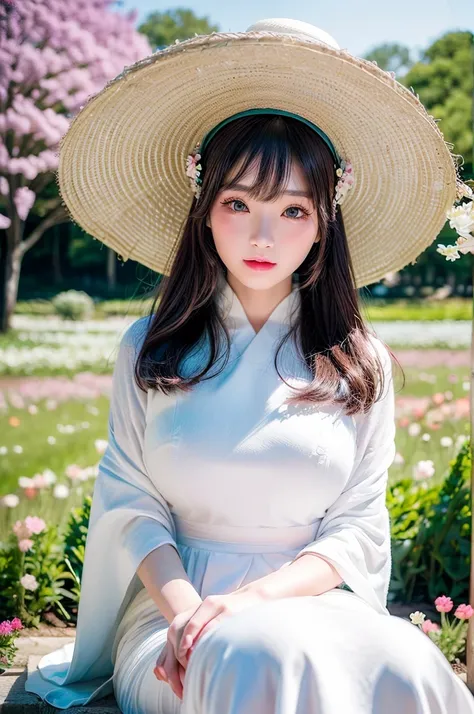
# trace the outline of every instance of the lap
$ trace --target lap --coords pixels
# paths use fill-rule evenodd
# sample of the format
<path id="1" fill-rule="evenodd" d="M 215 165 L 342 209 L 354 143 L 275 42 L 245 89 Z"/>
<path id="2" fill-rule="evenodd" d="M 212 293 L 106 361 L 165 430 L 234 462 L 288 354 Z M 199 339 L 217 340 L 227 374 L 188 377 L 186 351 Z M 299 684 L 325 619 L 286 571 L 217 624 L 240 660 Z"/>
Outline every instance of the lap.
<path id="1" fill-rule="evenodd" d="M 290 662 L 308 662 L 315 676 L 325 677 L 333 669 L 345 673 L 347 682 L 359 683 L 376 676 L 385 669 L 398 678 L 409 679 L 420 666 L 426 666 L 430 675 L 436 674 L 438 669 L 444 669 L 446 677 L 450 667 L 444 657 L 426 635 L 410 623 L 397 617 L 378 613 L 354 593 L 339 588 L 318 596 L 296 597 L 259 603 L 223 620 L 199 640 L 189 662 L 186 677 L 190 689 L 200 697 L 210 672 L 223 674 L 226 666 L 234 678 L 234 672 L 255 667 L 260 670 L 275 671 L 288 667 Z M 155 662 L 166 642 L 168 624 L 145 591 L 125 614 L 117 633 L 114 662 L 114 689 L 118 703 L 124 714 L 178 714 L 182 711 L 181 702 L 167 683 L 157 680 L 153 673 Z"/>

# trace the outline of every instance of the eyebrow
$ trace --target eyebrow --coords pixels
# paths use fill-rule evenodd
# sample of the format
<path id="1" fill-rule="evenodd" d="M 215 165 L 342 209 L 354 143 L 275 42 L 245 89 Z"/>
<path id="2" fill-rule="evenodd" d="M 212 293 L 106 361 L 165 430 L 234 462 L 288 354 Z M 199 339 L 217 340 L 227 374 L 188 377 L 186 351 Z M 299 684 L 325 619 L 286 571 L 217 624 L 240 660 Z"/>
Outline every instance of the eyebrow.
<path id="1" fill-rule="evenodd" d="M 307 192 L 295 190 L 287 190 L 283 193 L 286 195 L 296 196 L 303 197 L 310 199 L 311 197 L 309 193 Z M 249 193 L 251 187 L 247 186 L 243 184 L 237 183 L 226 188 L 225 190 L 241 190 Z"/>

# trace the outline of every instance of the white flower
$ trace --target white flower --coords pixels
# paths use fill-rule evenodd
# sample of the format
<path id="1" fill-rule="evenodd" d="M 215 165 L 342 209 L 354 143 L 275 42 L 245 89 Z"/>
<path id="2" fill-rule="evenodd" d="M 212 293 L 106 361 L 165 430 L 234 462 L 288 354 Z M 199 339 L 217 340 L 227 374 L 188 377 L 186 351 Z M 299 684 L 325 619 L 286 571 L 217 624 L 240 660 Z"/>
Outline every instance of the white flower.
<path id="1" fill-rule="evenodd" d="M 463 444 L 469 439 L 469 436 L 465 434 L 460 434 L 456 439 L 455 446 L 456 450 L 460 449 Z"/>
<path id="2" fill-rule="evenodd" d="M 410 614 L 410 619 L 413 625 L 422 625 L 425 620 L 425 614 L 419 611 L 415 611 L 415 612 Z"/>
<path id="3" fill-rule="evenodd" d="M 19 477 L 18 481 L 18 485 L 22 488 L 28 488 L 35 487 L 35 483 L 33 478 L 30 478 L 22 476 L 23 477 Z"/>
<path id="4" fill-rule="evenodd" d="M 405 464 L 405 460 L 401 453 L 397 452 L 394 459 L 394 463 L 401 465 Z"/>
<path id="5" fill-rule="evenodd" d="M 55 498 L 62 499 L 66 499 L 69 495 L 69 488 L 64 484 L 56 484 L 53 490 L 53 494 Z"/>
<path id="6" fill-rule="evenodd" d="M 53 445 L 56 443 L 56 438 L 53 436 L 48 436 L 47 439 L 48 444 Z"/>
<path id="7" fill-rule="evenodd" d="M 457 245 L 450 245 L 446 246 L 443 244 L 438 244 L 436 251 L 445 257 L 449 261 L 454 261 L 460 258 Z"/>
<path id="8" fill-rule="evenodd" d="M 410 424 L 408 428 L 408 432 L 410 436 L 416 436 L 420 433 L 421 429 L 421 425 L 416 422 Z"/>
<path id="9" fill-rule="evenodd" d="M 434 475 L 435 471 L 434 464 L 432 460 L 420 460 L 413 468 L 413 478 L 416 480 L 422 480 L 430 478 Z"/>
<path id="10" fill-rule="evenodd" d="M 456 241 L 456 245 L 459 252 L 465 254 L 469 252 L 474 252 L 474 236 L 471 236 L 468 238 L 464 236 L 459 236 Z"/>
<path id="11" fill-rule="evenodd" d="M 14 453 L 20 454 L 23 453 L 23 447 L 20 445 L 14 445 L 13 448 Z"/>
<path id="12" fill-rule="evenodd" d="M 0 455 L 6 455 L 8 452 L 8 448 L 5 446 L 1 446 L 0 449 Z"/>
<path id="13" fill-rule="evenodd" d="M 470 389 L 470 382 L 468 381 L 463 381 L 462 386 L 463 390 L 465 391 L 469 391 Z"/>
<path id="14" fill-rule="evenodd" d="M 440 439 L 440 445 L 443 447 L 449 447 L 453 445 L 453 439 L 449 436 L 445 436 Z"/>
<path id="15" fill-rule="evenodd" d="M 421 438 L 422 438 L 422 440 L 426 442 L 431 440 L 431 435 L 428 433 L 424 433 Z"/>
<path id="16" fill-rule="evenodd" d="M 449 220 L 450 227 L 454 229 L 460 235 L 467 238 L 471 237 L 470 234 L 474 229 L 474 203 L 471 199 L 470 201 L 465 202 L 458 206 L 454 206 L 448 211 L 446 215 Z"/>
<path id="17" fill-rule="evenodd" d="M 57 481 L 57 477 L 55 473 L 50 469 L 46 468 L 43 472 L 43 476 L 48 486 L 51 485 Z"/>
<path id="18" fill-rule="evenodd" d="M 107 440 L 96 439 L 94 443 L 96 449 L 99 454 L 103 454 L 104 453 L 106 449 L 108 444 Z"/>
<path id="19" fill-rule="evenodd" d="M 33 591 L 37 589 L 39 585 L 34 575 L 29 574 L 25 574 L 20 580 L 20 582 L 25 589 Z"/>
<path id="20" fill-rule="evenodd" d="M 28 412 L 33 415 L 35 415 L 38 413 L 38 409 L 36 405 L 32 404 L 28 406 Z"/>
<path id="21" fill-rule="evenodd" d="M 15 494 L 6 494 L 0 501 L 5 507 L 12 508 L 16 507 L 19 503 L 20 501 L 19 497 Z"/>

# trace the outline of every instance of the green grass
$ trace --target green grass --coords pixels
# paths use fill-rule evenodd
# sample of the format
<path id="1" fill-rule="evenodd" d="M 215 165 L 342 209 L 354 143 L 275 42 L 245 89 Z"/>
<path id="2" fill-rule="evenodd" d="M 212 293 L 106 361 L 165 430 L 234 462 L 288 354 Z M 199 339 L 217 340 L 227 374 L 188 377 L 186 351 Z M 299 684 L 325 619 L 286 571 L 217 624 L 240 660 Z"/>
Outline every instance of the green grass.
<path id="1" fill-rule="evenodd" d="M 39 412 L 35 415 L 29 414 L 26 410 L 10 409 L 8 415 L 0 416 L 0 446 L 8 447 L 8 454 L 0 456 L 1 464 L 0 496 L 16 490 L 19 476 L 31 477 L 47 468 L 55 472 L 59 482 L 69 483 L 63 471 L 70 463 L 85 467 L 95 464 L 99 458 L 94 445 L 95 439 L 107 439 L 107 421 L 109 402 L 108 397 L 100 397 L 89 404 L 100 410 L 96 416 L 88 411 L 89 403 L 73 400 L 58 404 L 54 411 L 47 411 L 43 402 L 38 404 Z M 80 429 L 72 434 L 60 433 L 57 428 L 57 424 L 77 426 L 83 422 L 89 422 L 89 428 Z M 15 427 L 8 424 L 11 417 L 20 418 L 20 425 Z M 13 445 L 23 446 L 23 452 L 19 454 L 13 452 Z M 54 436 L 57 441 L 53 446 L 47 443 L 48 436 Z"/>
<path id="2" fill-rule="evenodd" d="M 364 297 L 365 312 L 371 321 L 416 320 L 472 320 L 472 300 L 468 298 L 448 298 L 444 300 L 430 302 L 425 299 L 405 299 L 387 300 L 376 298 L 369 300 Z M 112 316 L 131 315 L 139 316 L 147 314 L 153 302 L 149 299 L 141 300 L 115 300 L 103 301 L 96 303 L 94 319 L 101 319 Z M 49 315 L 54 314 L 54 308 L 49 301 L 40 300 L 18 301 L 15 311 L 17 314 L 34 315 Z"/>

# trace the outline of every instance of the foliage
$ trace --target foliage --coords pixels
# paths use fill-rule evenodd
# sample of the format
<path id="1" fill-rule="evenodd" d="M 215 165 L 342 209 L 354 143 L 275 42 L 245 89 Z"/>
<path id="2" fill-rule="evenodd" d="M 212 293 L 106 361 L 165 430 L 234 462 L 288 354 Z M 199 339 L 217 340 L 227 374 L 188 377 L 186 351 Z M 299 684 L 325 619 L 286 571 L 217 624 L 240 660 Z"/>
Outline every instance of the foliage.
<path id="1" fill-rule="evenodd" d="M 74 320 L 81 320 L 88 319 L 93 315 L 94 309 L 94 302 L 90 296 L 84 291 L 68 290 L 57 295 L 51 302 L 57 314 L 64 318 Z"/>
<path id="2" fill-rule="evenodd" d="M 379 67 L 385 71 L 392 71 L 397 74 L 410 68 L 414 62 L 412 58 L 410 48 L 396 43 L 386 43 L 375 47 L 363 57 L 366 59 L 376 63 Z"/>
<path id="3" fill-rule="evenodd" d="M 472 32 L 464 31 L 446 33 L 426 49 L 419 60 L 401 80 L 404 85 L 413 88 L 428 111 L 440 121 L 439 127 L 447 141 L 453 144 L 455 153 L 464 155 L 466 164 L 470 164 L 472 173 L 473 134 L 472 129 L 472 99 L 474 92 L 474 74 L 472 70 L 474 36 Z"/>
<path id="4" fill-rule="evenodd" d="M 197 17 L 192 10 L 183 8 L 177 8 L 164 12 L 155 11 L 148 16 L 145 22 L 138 27 L 139 31 L 146 35 L 155 50 L 164 48 L 172 44 L 177 40 L 182 41 L 190 38 L 195 35 L 208 34 L 219 31 L 218 25 L 210 24 L 208 17 Z"/>
<path id="5" fill-rule="evenodd" d="M 37 627 L 41 616 L 50 610 L 62 618 L 71 619 L 61 602 L 65 598 L 71 598 L 72 594 L 65 586 L 65 581 L 73 578 L 67 571 L 62 561 L 63 548 L 57 527 L 51 524 L 41 533 L 32 537 L 33 545 L 26 553 L 20 551 L 16 537 L 12 534 L 0 550 L 0 570 L 2 582 L 2 598 L 0 602 L 0 619 L 11 617 L 13 613 L 18 613 L 25 625 Z M 34 580 L 34 589 L 25 588 L 20 579 L 27 575 Z"/>
<path id="6" fill-rule="evenodd" d="M 81 506 L 72 510 L 66 531 L 64 541 L 64 561 L 73 576 L 75 584 L 72 590 L 73 599 L 74 606 L 69 609 L 68 604 L 64 604 L 74 618 L 77 614 L 80 595 L 80 584 L 82 577 L 85 550 L 92 499 L 92 495 L 87 495 L 84 500 Z"/>
<path id="7" fill-rule="evenodd" d="M 422 484 L 418 485 L 408 479 L 399 480 L 389 488 L 387 502 L 391 520 L 392 542 L 392 578 L 390 586 L 391 599 L 418 602 L 436 598 L 439 592 L 449 592 L 452 597 L 469 600 L 469 572 L 471 517 L 469 480 L 471 465 L 470 444 L 468 439 L 461 447 L 456 457 L 451 463 L 447 477 L 441 484 L 431 487 Z"/>

